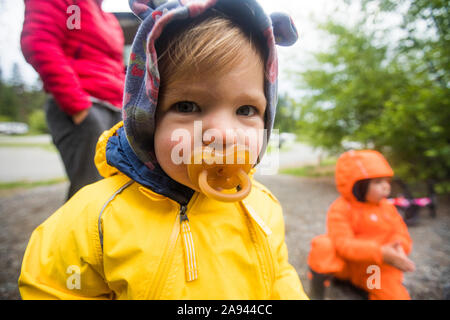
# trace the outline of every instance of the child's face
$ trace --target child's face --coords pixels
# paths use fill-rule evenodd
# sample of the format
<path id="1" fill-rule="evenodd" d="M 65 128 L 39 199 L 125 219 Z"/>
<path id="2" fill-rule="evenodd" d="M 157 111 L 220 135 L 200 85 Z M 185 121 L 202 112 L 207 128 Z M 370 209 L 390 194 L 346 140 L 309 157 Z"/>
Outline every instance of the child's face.
<path id="1" fill-rule="evenodd" d="M 366 196 L 366 201 L 370 203 L 377 204 L 383 199 L 388 197 L 391 191 L 391 179 L 387 177 L 382 177 L 384 178 L 376 178 L 371 180 L 369 184 L 368 189 Z"/>
<path id="2" fill-rule="evenodd" d="M 243 57 L 240 62 L 230 68 L 225 72 L 214 74 L 203 72 L 198 73 L 194 76 L 187 75 L 184 79 L 176 79 L 168 84 L 160 98 L 157 111 L 155 136 L 154 140 L 156 157 L 163 170 L 174 180 L 199 192 L 190 181 L 188 177 L 186 162 L 175 164 L 173 160 L 172 148 L 194 151 L 194 121 L 201 121 L 202 132 L 199 141 L 205 145 L 212 143 L 211 139 L 207 139 L 204 134 L 207 130 L 215 136 L 220 135 L 223 142 L 223 148 L 234 143 L 231 139 L 226 139 L 226 130 L 242 130 L 246 131 L 251 130 L 254 134 L 246 139 L 246 146 L 254 146 L 251 152 L 258 154 L 262 147 L 257 134 L 264 129 L 264 115 L 267 102 L 264 93 L 264 69 L 260 58 L 248 47 L 248 53 L 244 53 Z M 190 133 L 190 139 L 180 138 L 172 135 L 178 128 Z"/>

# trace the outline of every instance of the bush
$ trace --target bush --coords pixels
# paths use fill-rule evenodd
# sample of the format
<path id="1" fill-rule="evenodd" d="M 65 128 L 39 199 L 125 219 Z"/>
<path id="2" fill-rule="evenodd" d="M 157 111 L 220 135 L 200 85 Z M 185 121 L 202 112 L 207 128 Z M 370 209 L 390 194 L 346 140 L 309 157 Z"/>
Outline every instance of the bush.
<path id="1" fill-rule="evenodd" d="M 429 182 L 435 184 L 437 192 L 448 193 L 450 184 L 450 102 L 450 69 L 449 56 L 450 48 L 449 19 L 443 19 L 448 10 L 443 1 L 405 0 L 400 2 L 410 5 L 407 12 L 398 11 L 403 15 L 403 22 L 395 30 L 404 34 L 400 40 L 393 43 L 389 41 L 392 28 L 385 28 L 380 24 L 375 24 L 375 30 L 371 25 L 371 15 L 369 11 L 355 24 L 349 25 L 339 22 L 330 21 L 322 25 L 322 29 L 334 39 L 329 50 L 315 53 L 315 64 L 298 74 L 300 87 L 308 90 L 298 105 L 301 111 L 299 123 L 300 133 L 315 146 L 324 148 L 331 153 L 338 154 L 345 150 L 344 141 L 357 142 L 364 148 L 376 149 L 384 154 L 394 169 L 397 176 L 409 183 Z M 382 0 L 362 0 L 378 5 L 373 9 L 375 14 L 387 6 L 394 9 L 400 1 Z M 420 32 L 418 25 L 425 22 L 429 32 Z"/>
<path id="2" fill-rule="evenodd" d="M 33 133 L 47 133 L 49 132 L 46 121 L 45 114 L 43 110 L 35 110 L 30 114 L 29 118 L 29 122 L 30 130 Z"/>

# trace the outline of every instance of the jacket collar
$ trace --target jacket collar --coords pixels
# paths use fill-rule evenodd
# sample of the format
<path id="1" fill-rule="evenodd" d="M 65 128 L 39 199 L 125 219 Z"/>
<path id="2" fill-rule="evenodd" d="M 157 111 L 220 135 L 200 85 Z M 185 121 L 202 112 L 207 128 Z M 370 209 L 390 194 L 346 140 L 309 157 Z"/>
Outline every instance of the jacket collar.
<path id="1" fill-rule="evenodd" d="M 132 150 L 125 135 L 124 127 L 117 129 L 116 135 L 110 137 L 106 146 L 106 158 L 108 165 L 113 166 L 132 179 L 156 193 L 169 198 L 183 205 L 187 204 L 194 194 L 193 190 L 175 181 L 166 174 L 158 164 L 150 167 L 146 166 L 136 155 Z"/>

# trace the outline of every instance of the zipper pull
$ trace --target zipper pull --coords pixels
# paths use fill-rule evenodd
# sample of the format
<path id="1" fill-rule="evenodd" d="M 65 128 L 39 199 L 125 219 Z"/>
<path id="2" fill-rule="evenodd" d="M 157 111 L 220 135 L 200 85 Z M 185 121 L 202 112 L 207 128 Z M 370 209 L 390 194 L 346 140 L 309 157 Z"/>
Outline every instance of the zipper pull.
<path id="1" fill-rule="evenodd" d="M 186 213 L 187 209 L 187 206 L 185 205 L 181 205 L 179 215 L 180 213 L 180 223 L 183 223 L 183 221 L 187 220 L 188 222 L 189 220 Z"/>
<path id="2" fill-rule="evenodd" d="M 182 239 L 184 246 L 185 260 L 185 264 L 186 278 L 188 282 L 196 280 L 198 278 L 197 257 L 191 230 L 190 228 L 189 221 L 186 211 L 187 211 L 187 207 L 185 205 L 181 205 L 179 213 L 180 215 L 181 233 Z"/>

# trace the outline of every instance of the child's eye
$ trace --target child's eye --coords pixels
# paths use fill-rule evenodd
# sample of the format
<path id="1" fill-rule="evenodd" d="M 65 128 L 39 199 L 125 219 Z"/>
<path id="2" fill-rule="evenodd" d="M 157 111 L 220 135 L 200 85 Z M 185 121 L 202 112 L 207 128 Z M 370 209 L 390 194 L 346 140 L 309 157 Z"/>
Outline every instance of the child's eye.
<path id="1" fill-rule="evenodd" d="M 173 105 L 173 107 L 177 112 L 184 113 L 189 113 L 196 112 L 200 111 L 200 109 L 196 103 L 187 101 L 181 101 L 183 102 L 178 102 Z"/>
<path id="2" fill-rule="evenodd" d="M 246 105 L 238 108 L 236 112 L 237 115 L 248 116 L 252 116 L 258 113 L 258 111 L 255 107 Z"/>

